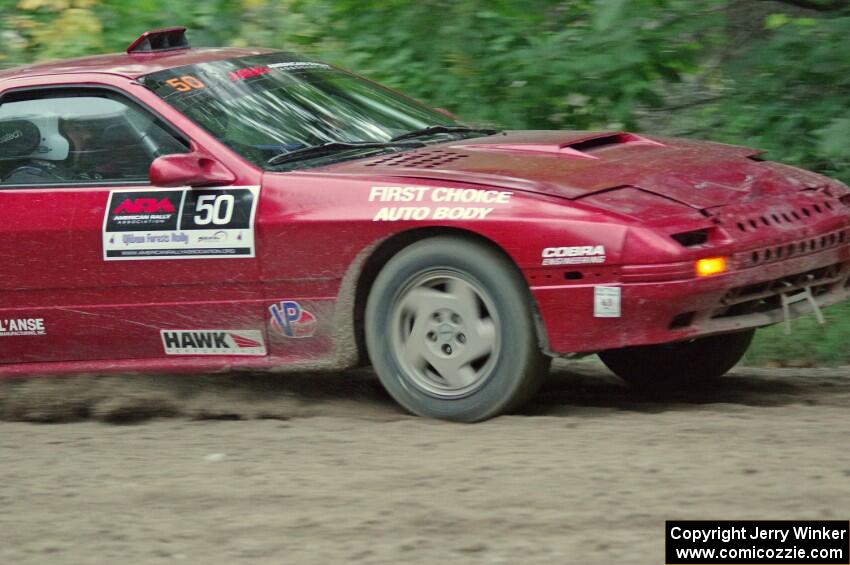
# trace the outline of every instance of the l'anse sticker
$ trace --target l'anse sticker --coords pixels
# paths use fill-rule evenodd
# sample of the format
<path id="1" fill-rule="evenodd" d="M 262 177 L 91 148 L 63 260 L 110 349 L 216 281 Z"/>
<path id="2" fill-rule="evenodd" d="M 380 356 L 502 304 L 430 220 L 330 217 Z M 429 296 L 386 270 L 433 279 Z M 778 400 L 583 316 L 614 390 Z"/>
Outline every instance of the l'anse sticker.
<path id="1" fill-rule="evenodd" d="M 161 330 L 161 336 L 163 345 L 166 355 L 241 356 L 265 356 L 267 352 L 265 340 L 263 332 L 256 330 Z"/>
<path id="2" fill-rule="evenodd" d="M 317 320 L 315 316 L 307 310 L 303 309 L 299 303 L 295 301 L 282 301 L 281 303 L 272 305 L 269 309 L 271 316 L 271 323 L 276 332 L 288 338 L 300 339 L 312 337 L 315 333 L 317 324 Z"/>
<path id="3" fill-rule="evenodd" d="M 422 186 L 375 186 L 370 189 L 369 202 L 412 204 L 407 206 L 382 206 L 373 217 L 373 221 L 448 220 L 484 220 L 498 208 L 510 203 L 513 193 L 509 191 L 487 190 L 467 188 L 428 187 Z"/>
<path id="4" fill-rule="evenodd" d="M 110 193 L 103 225 L 103 248 L 105 261 L 210 258 L 255 258 L 254 224 L 260 187 L 247 187 L 230 187 L 223 189 L 117 190 Z"/>
<path id="5" fill-rule="evenodd" d="M 0 318 L 0 337 L 16 337 L 43 336 L 47 334 L 44 318 Z"/>

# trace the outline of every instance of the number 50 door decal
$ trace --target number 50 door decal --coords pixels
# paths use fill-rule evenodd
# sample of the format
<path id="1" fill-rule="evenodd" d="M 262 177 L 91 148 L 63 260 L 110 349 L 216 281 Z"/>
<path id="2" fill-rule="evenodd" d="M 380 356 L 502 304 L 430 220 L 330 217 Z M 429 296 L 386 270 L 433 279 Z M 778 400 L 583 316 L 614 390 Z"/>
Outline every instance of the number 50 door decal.
<path id="1" fill-rule="evenodd" d="M 260 187 L 229 187 L 225 189 L 179 189 L 117 190 L 110 193 L 104 220 L 103 235 L 104 261 L 213 258 L 255 258 L 254 223 Z"/>

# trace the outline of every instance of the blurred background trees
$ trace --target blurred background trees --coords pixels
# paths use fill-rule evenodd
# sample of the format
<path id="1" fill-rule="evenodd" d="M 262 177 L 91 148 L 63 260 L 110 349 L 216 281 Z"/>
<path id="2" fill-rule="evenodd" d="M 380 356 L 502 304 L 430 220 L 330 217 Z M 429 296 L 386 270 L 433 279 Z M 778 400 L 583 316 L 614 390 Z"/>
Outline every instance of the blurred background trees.
<path id="1" fill-rule="evenodd" d="M 711 139 L 767 149 L 770 158 L 823 172 L 850 182 L 850 0 L 146 0 L 0 0 L 0 67 L 42 60 L 121 50 L 143 30 L 171 25 L 187 25 L 193 45 L 258 45 L 298 51 L 353 70 L 434 105 L 449 109 L 467 121 L 497 124 L 507 128 L 572 129 L 630 129 Z M 838 309 L 831 329 L 806 328 L 812 339 L 764 340 L 754 354 L 850 362 L 850 308 Z"/>

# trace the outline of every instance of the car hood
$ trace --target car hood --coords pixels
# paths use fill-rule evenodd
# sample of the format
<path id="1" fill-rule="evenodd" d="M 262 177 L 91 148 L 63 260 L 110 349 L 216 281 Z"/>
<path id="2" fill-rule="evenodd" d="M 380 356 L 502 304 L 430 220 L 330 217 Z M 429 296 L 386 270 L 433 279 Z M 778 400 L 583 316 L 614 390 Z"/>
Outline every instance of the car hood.
<path id="1" fill-rule="evenodd" d="M 726 205 L 758 195 L 791 193 L 824 185 L 824 177 L 797 169 L 760 162 L 754 159 L 762 151 L 723 144 L 680 139 L 642 136 L 623 132 L 520 131 L 430 146 L 418 150 L 345 163 L 326 168 L 325 173 L 357 176 L 364 175 L 382 178 L 413 179 L 440 182 L 456 182 L 523 191 L 575 199 L 622 187 L 635 187 L 698 209 L 704 209 Z"/>

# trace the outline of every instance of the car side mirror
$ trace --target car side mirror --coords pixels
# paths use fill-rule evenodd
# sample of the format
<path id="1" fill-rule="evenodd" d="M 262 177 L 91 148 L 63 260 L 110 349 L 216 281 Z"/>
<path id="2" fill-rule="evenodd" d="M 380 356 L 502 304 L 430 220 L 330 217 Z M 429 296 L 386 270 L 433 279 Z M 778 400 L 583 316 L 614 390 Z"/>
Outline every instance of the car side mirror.
<path id="1" fill-rule="evenodd" d="M 154 186 L 166 188 L 184 186 L 198 187 L 203 186 L 232 184 L 236 179 L 235 175 L 223 165 L 214 159 L 193 151 L 192 153 L 167 155 L 155 159 L 150 168 L 150 181 Z"/>

